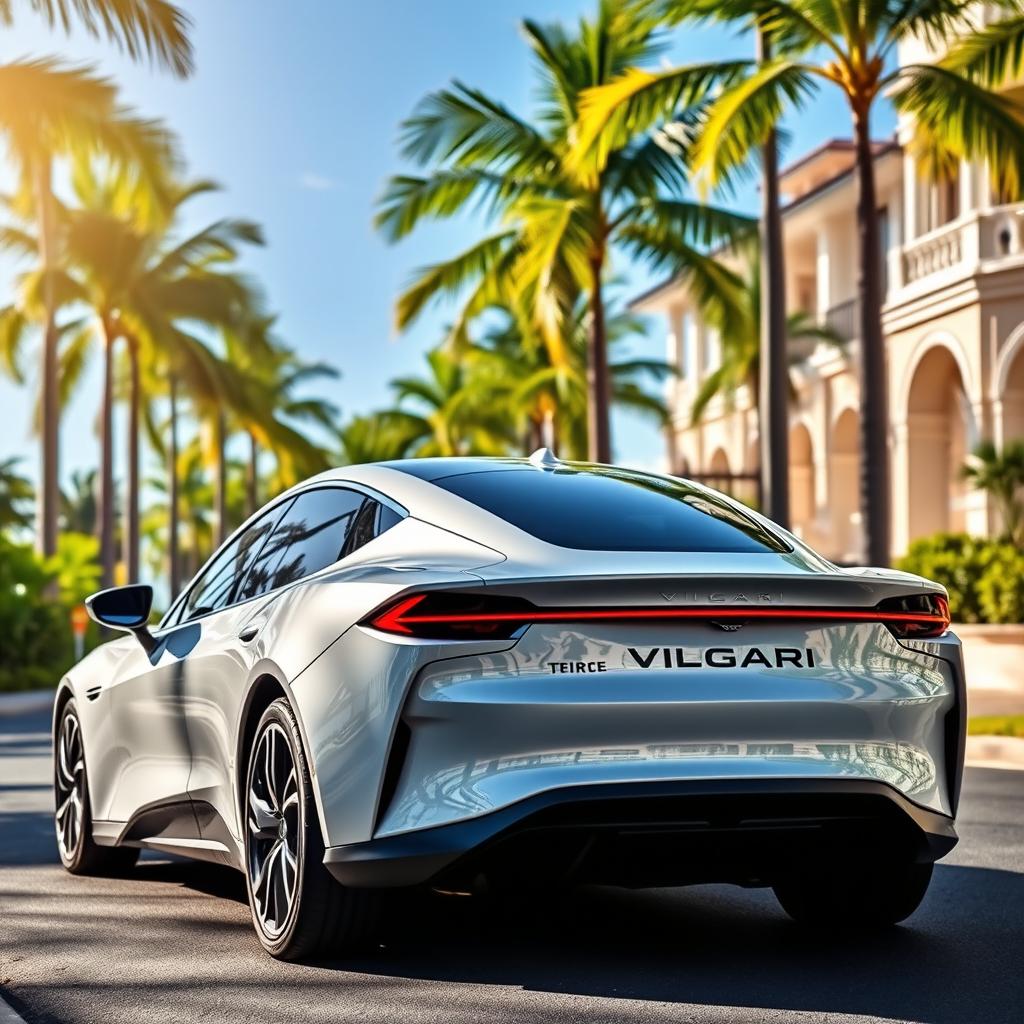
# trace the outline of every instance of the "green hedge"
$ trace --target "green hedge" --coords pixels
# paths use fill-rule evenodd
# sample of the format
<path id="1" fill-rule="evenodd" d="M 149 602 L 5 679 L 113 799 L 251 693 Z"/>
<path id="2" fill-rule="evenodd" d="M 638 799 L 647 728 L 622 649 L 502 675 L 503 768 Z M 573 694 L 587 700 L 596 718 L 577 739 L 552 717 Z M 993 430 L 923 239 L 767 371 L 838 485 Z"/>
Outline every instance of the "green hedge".
<path id="1" fill-rule="evenodd" d="M 961 534 L 940 533 L 914 541 L 896 567 L 942 583 L 949 591 L 951 616 L 955 622 L 976 623 L 1024 623 L 1024 554 L 1013 544 Z"/>
<path id="2" fill-rule="evenodd" d="M 73 642 L 67 607 L 61 602 L 45 596 L 48 587 L 57 585 L 57 573 L 44 566 L 29 546 L 16 544 L 0 535 L 0 635 L 3 639 L 0 655 L 0 692 L 55 687 L 73 660 Z"/>

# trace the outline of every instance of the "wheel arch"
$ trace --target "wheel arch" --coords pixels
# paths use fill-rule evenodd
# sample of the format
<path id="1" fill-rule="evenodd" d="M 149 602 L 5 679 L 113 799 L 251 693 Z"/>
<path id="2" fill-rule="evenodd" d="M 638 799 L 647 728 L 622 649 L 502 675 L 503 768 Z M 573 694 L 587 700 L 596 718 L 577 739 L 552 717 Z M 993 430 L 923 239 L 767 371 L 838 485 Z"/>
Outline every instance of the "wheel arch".
<path id="1" fill-rule="evenodd" d="M 55 695 L 53 707 L 51 726 L 51 738 L 55 738 L 57 726 L 64 709 L 68 702 L 76 696 L 70 680 L 65 676 L 58 685 Z"/>
<path id="2" fill-rule="evenodd" d="M 299 732 L 307 767 L 311 774 L 318 820 L 322 836 L 326 835 L 318 785 L 316 781 L 314 762 L 310 754 L 309 743 L 300 708 L 289 685 L 279 667 L 270 663 L 261 663 L 254 667 L 251 679 L 241 706 L 236 736 L 234 773 L 236 811 L 241 829 L 245 827 L 244 793 L 249 752 L 260 718 L 273 701 L 282 698 L 286 699 L 299 727 Z"/>

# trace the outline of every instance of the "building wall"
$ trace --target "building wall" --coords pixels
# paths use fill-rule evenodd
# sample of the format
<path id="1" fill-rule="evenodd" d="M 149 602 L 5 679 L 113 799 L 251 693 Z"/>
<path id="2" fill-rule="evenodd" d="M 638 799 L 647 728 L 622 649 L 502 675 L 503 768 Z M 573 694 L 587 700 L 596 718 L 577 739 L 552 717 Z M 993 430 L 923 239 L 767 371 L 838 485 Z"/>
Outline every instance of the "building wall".
<path id="1" fill-rule="evenodd" d="M 963 530 L 985 536 L 1001 529 L 985 494 L 968 490 L 960 470 L 978 440 L 1024 440 L 1024 205 L 994 206 L 983 167 L 964 165 L 958 183 L 956 215 L 945 223 L 932 186 L 918 180 L 911 158 L 896 153 L 879 172 L 881 201 L 888 208 L 890 248 L 884 257 L 889 289 L 883 317 L 888 359 L 894 555 L 902 553 L 913 539 L 940 530 Z M 821 345 L 795 368 L 790 421 L 792 527 L 796 533 L 830 557 L 851 563 L 861 557 L 858 354 L 856 339 L 843 352 Z M 823 191 L 784 218 L 788 306 L 855 330 L 856 246 L 853 217 L 856 193 L 851 181 Z M 701 424 L 692 425 L 689 408 L 701 376 L 711 368 L 697 351 L 687 367 L 687 379 L 674 383 L 672 397 L 676 435 L 675 469 L 697 475 L 755 472 L 759 463 L 756 413 L 748 390 L 711 404 Z M 686 294 L 677 288 L 672 301 L 677 318 L 689 306 Z M 661 297 L 647 303 L 647 311 L 658 310 Z"/>

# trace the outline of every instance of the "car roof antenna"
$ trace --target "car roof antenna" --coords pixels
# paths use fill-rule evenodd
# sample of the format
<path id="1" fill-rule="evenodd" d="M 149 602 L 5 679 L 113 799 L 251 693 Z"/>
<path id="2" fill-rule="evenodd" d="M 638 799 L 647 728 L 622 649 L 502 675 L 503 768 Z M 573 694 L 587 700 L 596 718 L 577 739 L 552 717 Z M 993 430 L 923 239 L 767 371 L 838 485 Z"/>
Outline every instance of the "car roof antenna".
<path id="1" fill-rule="evenodd" d="M 564 463 L 556 457 L 554 453 L 547 447 L 542 447 L 531 454 L 528 461 L 537 468 L 544 470 L 554 470 L 562 467 Z"/>

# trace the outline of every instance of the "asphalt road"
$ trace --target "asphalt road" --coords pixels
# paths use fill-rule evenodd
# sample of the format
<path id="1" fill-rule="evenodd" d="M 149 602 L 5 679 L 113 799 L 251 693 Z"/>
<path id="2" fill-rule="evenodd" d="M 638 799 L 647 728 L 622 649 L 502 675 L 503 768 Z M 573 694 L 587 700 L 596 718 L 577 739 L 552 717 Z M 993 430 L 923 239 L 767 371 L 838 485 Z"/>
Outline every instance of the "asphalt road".
<path id="1" fill-rule="evenodd" d="M 241 877 L 230 871 L 146 856 L 130 880 L 75 879 L 59 869 L 51 830 L 47 718 L 37 715 L 0 719 L 0 993 L 27 1022 L 320 1022 L 597 1022 L 904 1021 L 967 1024 L 1024 1021 L 1024 772 L 969 769 L 961 815 L 961 845 L 938 868 L 926 902 L 908 924 L 867 942 L 837 921 L 829 934 L 807 935 L 788 922 L 769 893 L 714 886 L 640 893 L 594 888 L 573 894 L 557 905 L 529 904 L 495 913 L 463 897 L 424 897 L 408 902 L 402 933 L 373 955 L 309 966 L 281 965 L 261 953 L 252 937 Z"/>

